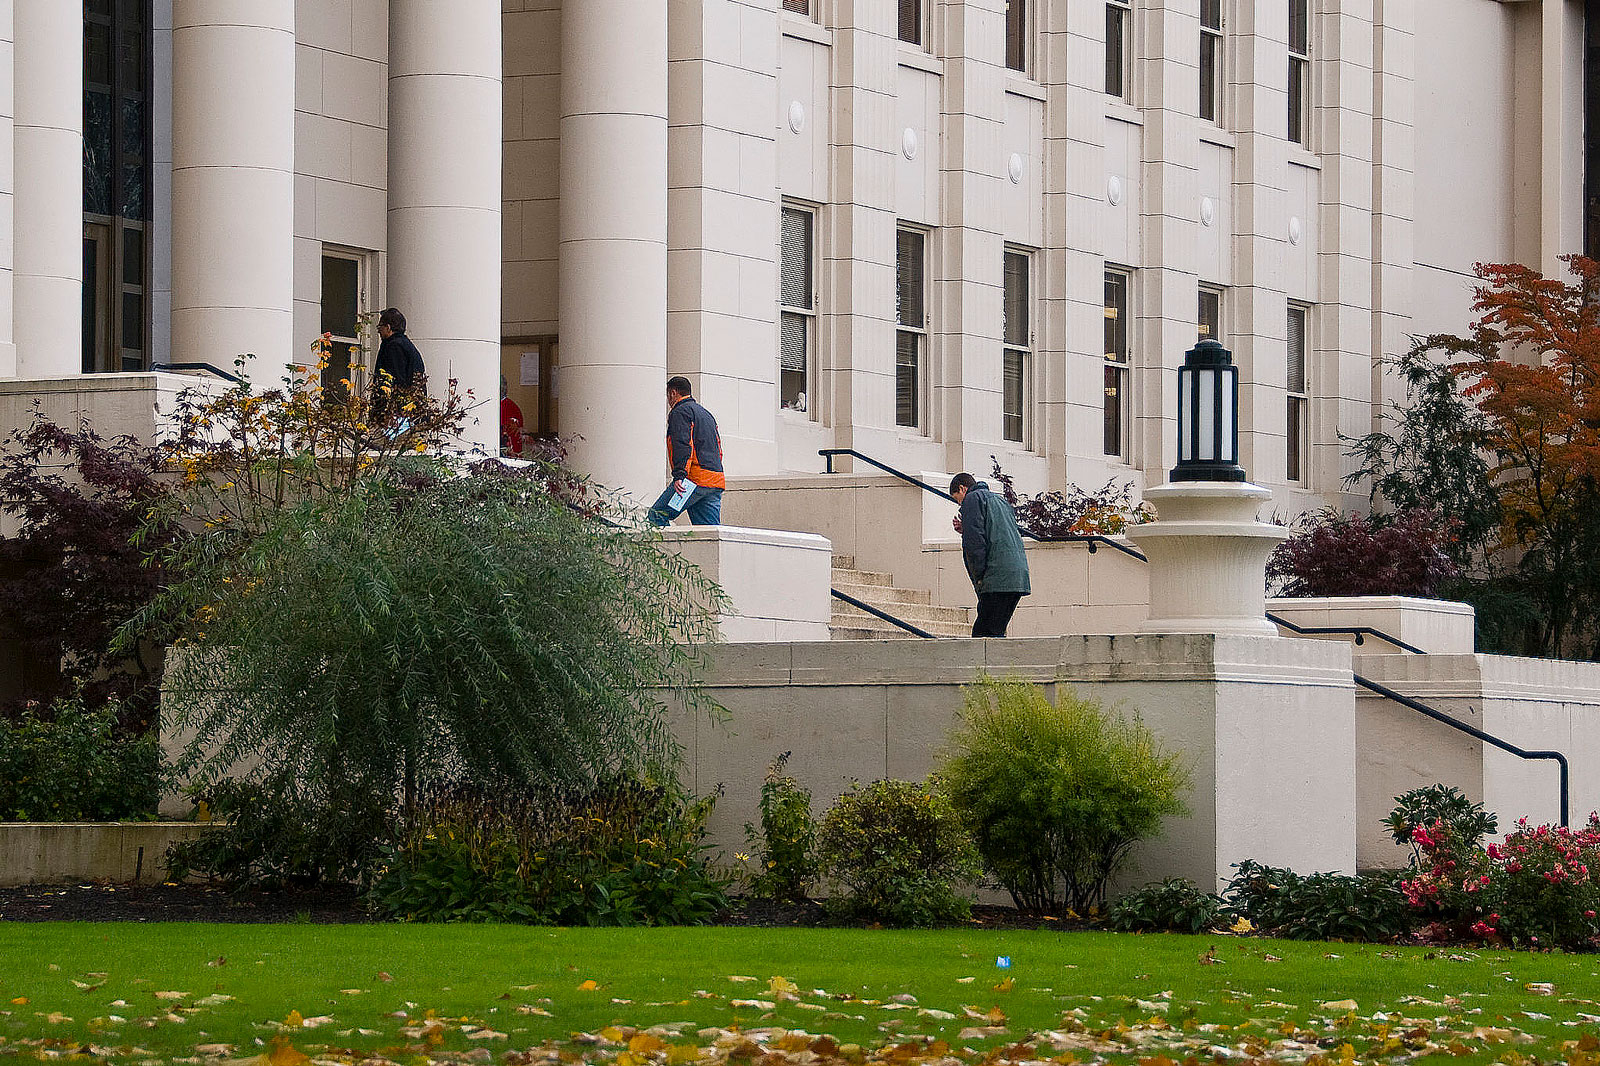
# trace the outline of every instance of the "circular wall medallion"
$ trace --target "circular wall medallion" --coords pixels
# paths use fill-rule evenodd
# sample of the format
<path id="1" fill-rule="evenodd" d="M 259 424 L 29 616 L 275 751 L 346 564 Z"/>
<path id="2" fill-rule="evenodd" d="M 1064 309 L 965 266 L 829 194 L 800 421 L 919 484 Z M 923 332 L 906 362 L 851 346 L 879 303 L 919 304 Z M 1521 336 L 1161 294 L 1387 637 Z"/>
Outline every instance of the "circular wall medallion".
<path id="1" fill-rule="evenodd" d="M 917 156 L 919 149 L 919 140 L 915 130 L 908 127 L 903 131 L 901 148 L 904 156 L 907 160 L 914 160 Z"/>
<path id="2" fill-rule="evenodd" d="M 788 114 L 788 123 L 792 132 L 799 133 L 804 128 L 806 120 L 806 109 L 800 101 L 796 100 L 789 105 Z"/>
<path id="3" fill-rule="evenodd" d="M 1210 228 L 1215 219 L 1215 205 L 1212 199 L 1208 197 L 1202 197 L 1200 205 L 1200 219 L 1203 225 Z"/>
<path id="4" fill-rule="evenodd" d="M 1008 174 L 1012 184 L 1020 184 L 1025 168 L 1024 158 L 1018 153 L 1012 153 L 1008 162 Z"/>
<path id="5" fill-rule="evenodd" d="M 1106 196 L 1108 202 L 1115 206 L 1121 204 L 1123 197 L 1123 184 L 1120 176 L 1112 175 L 1107 179 Z"/>
<path id="6" fill-rule="evenodd" d="M 1299 217 L 1291 217 L 1289 221 L 1288 232 L 1289 244 L 1297 246 L 1300 242 L 1302 234 L 1302 225 Z"/>

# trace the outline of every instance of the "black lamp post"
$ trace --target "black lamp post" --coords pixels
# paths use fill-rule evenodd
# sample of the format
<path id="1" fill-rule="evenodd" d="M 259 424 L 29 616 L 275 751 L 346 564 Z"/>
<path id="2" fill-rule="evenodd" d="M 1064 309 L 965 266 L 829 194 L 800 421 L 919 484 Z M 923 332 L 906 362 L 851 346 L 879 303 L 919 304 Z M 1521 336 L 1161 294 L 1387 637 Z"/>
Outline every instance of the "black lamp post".
<path id="1" fill-rule="evenodd" d="M 1178 397 L 1178 462 L 1169 475 L 1170 482 L 1216 481 L 1221 482 L 1245 482 L 1247 474 L 1238 462 L 1238 372 L 1232 361 L 1231 352 L 1215 340 L 1205 339 L 1187 352 L 1184 365 L 1179 368 Z"/>

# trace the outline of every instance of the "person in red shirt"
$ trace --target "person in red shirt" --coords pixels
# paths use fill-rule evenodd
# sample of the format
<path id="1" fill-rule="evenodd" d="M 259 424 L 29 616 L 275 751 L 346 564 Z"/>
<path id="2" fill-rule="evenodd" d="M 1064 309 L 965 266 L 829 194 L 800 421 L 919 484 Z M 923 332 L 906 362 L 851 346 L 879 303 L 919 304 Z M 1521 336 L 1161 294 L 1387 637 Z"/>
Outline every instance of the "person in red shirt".
<path id="1" fill-rule="evenodd" d="M 509 397 L 506 379 L 502 375 L 500 385 L 501 396 L 500 410 L 501 454 L 520 458 L 523 453 L 523 436 L 525 424 L 524 417 L 519 405 Z"/>

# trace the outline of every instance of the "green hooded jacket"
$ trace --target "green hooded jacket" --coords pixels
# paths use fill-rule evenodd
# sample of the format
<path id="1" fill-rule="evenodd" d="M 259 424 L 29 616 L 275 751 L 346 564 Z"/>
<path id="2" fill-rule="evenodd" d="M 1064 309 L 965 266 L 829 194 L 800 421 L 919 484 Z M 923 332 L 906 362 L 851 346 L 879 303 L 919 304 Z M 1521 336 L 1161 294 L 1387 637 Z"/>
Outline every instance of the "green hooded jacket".
<path id="1" fill-rule="evenodd" d="M 1031 589 L 1028 565 L 1024 547 L 1013 510 L 1004 499 L 990 490 L 985 482 L 979 481 L 967 491 L 960 508 L 964 562 L 976 591 L 981 594 L 1003 592 L 1029 594 Z"/>

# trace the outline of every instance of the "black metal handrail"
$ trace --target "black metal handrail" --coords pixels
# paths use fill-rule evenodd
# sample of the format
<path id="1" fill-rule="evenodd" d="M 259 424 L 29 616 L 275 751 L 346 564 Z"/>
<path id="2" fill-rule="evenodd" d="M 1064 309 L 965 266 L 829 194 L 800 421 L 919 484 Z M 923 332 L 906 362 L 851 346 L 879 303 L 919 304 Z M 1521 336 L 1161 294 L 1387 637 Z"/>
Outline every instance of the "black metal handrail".
<path id="1" fill-rule="evenodd" d="M 1523 749 L 1474 727 L 1458 721 L 1448 715 L 1357 674 L 1353 678 L 1357 685 L 1420 713 L 1445 725 L 1525 760 L 1553 760 L 1558 763 L 1560 794 L 1560 825 L 1569 825 L 1569 764 L 1565 755 L 1556 751 Z"/>
<path id="2" fill-rule="evenodd" d="M 935 635 L 896 617 L 868 603 L 835 589 L 830 589 L 832 596 L 911 633 L 921 638 L 930 639 L 937 639 Z"/>
<path id="3" fill-rule="evenodd" d="M 836 455 L 847 455 L 867 463 L 899 479 L 952 502 L 954 498 L 949 492 L 945 491 L 850 448 L 819 449 L 819 454 L 826 459 L 826 473 L 835 473 L 833 460 Z M 1103 544 L 1141 561 L 1148 561 L 1145 555 L 1130 546 L 1100 534 L 1069 534 L 1057 536 L 1041 536 L 1019 527 L 1020 535 L 1041 543 L 1086 543 L 1091 554 L 1095 553 L 1099 545 Z"/>
<path id="4" fill-rule="evenodd" d="M 236 375 L 206 362 L 177 362 L 175 363 L 157 363 L 151 364 L 151 370 L 158 371 L 181 371 L 192 370 L 205 371 L 236 384 L 240 383 L 242 379 Z"/>
<path id="5" fill-rule="evenodd" d="M 1355 644 L 1359 646 L 1364 644 L 1364 636 L 1371 636 L 1386 642 L 1404 651 L 1415 654 L 1427 654 L 1421 649 L 1375 628 L 1364 626 L 1338 627 L 1303 627 L 1269 611 L 1265 614 L 1268 620 L 1279 626 L 1301 635 L 1353 635 Z"/>

